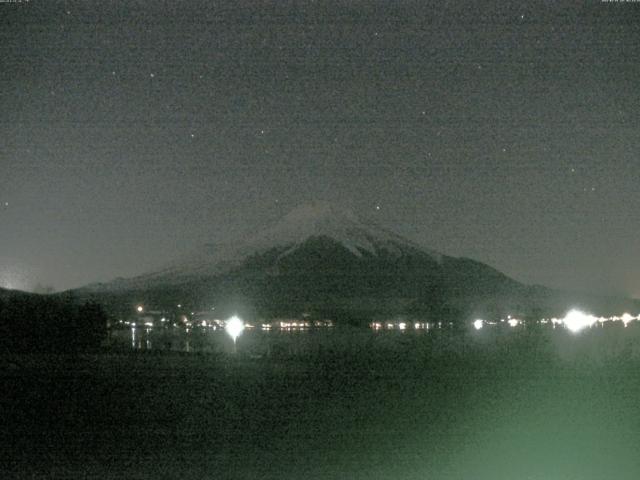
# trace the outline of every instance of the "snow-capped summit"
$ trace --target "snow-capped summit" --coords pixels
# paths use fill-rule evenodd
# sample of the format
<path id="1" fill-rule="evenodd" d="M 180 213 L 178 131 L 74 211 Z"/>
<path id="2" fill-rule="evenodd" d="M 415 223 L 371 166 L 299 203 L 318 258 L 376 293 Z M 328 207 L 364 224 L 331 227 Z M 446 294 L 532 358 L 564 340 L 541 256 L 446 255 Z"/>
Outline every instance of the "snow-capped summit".
<path id="1" fill-rule="evenodd" d="M 337 206 L 328 202 L 316 202 L 296 207 L 274 224 L 237 243 L 228 245 L 208 245 L 193 254 L 172 263 L 168 268 L 157 273 L 163 275 L 170 273 L 181 276 L 186 275 L 213 275 L 238 265 L 249 256 L 263 253 L 275 248 L 286 249 L 280 256 L 286 256 L 307 240 L 314 237 L 326 237 L 338 243 L 358 257 L 362 256 L 365 252 L 373 255 L 383 250 L 392 255 L 400 255 L 404 252 L 423 251 L 439 261 L 441 255 L 436 252 L 428 250 L 371 222 L 362 219 L 351 209 Z"/>
<path id="2" fill-rule="evenodd" d="M 293 210 L 272 226 L 260 232 L 248 242 L 245 247 L 254 252 L 282 246 L 289 246 L 289 251 L 293 250 L 304 241 L 312 237 L 326 237 L 339 243 L 359 258 L 365 252 L 375 254 L 381 250 L 385 250 L 389 253 L 398 255 L 407 250 L 425 250 L 424 248 L 371 222 L 359 218 L 351 209 L 338 207 L 325 201 L 301 206 Z M 425 251 L 434 257 L 440 257 L 436 252 Z"/>
<path id="3" fill-rule="evenodd" d="M 440 262 L 442 256 L 383 228 L 373 222 L 362 219 L 352 210 L 327 202 L 317 202 L 297 207 L 274 224 L 233 244 L 219 245 L 212 244 L 206 245 L 197 251 L 174 261 L 155 272 L 130 279 L 122 279 L 107 285 L 117 289 L 144 287 L 156 284 L 176 284 L 191 279 L 219 275 L 241 265 L 249 257 L 278 249 L 280 259 L 292 253 L 309 239 L 321 237 L 337 243 L 357 257 L 361 257 L 366 254 L 375 256 L 384 251 L 385 254 L 398 257 L 404 254 L 422 253 Z"/>

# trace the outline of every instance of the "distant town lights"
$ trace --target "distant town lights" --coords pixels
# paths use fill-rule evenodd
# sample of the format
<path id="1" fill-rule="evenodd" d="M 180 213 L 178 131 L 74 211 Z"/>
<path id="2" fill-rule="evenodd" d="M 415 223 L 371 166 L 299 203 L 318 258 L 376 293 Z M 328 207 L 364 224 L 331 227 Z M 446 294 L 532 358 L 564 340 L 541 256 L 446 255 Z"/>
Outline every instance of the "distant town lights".
<path id="1" fill-rule="evenodd" d="M 483 328 L 483 323 L 485 322 L 481 319 L 476 319 L 473 323 L 474 328 L 477 330 L 479 330 Z"/>

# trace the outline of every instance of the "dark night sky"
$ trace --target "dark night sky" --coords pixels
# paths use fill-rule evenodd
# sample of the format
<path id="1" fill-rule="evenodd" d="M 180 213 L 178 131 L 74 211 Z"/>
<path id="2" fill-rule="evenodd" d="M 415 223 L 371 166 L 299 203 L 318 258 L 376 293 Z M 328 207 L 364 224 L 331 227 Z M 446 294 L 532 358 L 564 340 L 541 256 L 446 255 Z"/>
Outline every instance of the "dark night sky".
<path id="1" fill-rule="evenodd" d="M 40 284 L 62 289 L 142 273 L 204 243 L 226 242 L 273 221 L 300 204 L 322 199 L 342 204 L 434 249 L 481 260 L 522 281 L 563 287 L 640 295 L 639 185 L 640 173 L 640 3 L 573 2 L 471 2 L 107 1 L 33 1 L 0 5 L 0 286 L 31 289 Z"/>

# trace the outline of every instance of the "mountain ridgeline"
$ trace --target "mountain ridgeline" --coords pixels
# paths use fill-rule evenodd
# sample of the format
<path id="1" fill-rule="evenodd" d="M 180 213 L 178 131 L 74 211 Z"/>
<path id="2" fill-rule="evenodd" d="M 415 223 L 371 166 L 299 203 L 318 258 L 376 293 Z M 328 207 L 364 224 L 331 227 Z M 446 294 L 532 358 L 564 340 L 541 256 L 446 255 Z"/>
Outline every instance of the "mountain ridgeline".
<path id="1" fill-rule="evenodd" d="M 428 321 L 465 322 L 474 317 L 496 319 L 510 315 L 532 318 L 565 314 L 568 309 L 578 306 L 602 314 L 639 307 L 634 300 L 567 293 L 538 286 L 525 285 L 480 262 L 440 254 L 330 205 L 320 204 L 296 209 L 275 225 L 236 245 L 217 248 L 209 246 L 194 254 L 178 260 L 159 271 L 137 277 L 88 286 L 75 292 L 122 312 L 138 301 L 169 309 L 179 303 L 198 309 L 214 305 L 220 315 L 238 312 L 250 318 L 266 319 L 307 315 L 354 323 L 400 317 Z"/>

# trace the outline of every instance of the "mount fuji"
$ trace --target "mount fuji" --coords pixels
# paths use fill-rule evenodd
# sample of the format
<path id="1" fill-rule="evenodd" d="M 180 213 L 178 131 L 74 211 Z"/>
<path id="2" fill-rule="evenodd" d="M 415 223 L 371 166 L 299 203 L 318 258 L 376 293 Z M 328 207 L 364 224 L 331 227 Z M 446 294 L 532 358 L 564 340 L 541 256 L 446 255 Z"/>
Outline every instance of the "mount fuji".
<path id="1" fill-rule="evenodd" d="M 128 279 L 118 279 L 108 283 L 93 284 L 76 291 L 80 295 L 112 305 L 143 301 L 167 308 L 179 303 L 199 308 L 215 304 L 217 312 L 235 311 L 261 318 L 306 314 L 360 321 L 392 315 L 438 320 L 460 320 L 469 316 L 531 315 L 556 314 L 577 301 L 590 302 L 585 296 L 567 298 L 567 294 L 538 286 L 528 286 L 514 280 L 489 266 L 470 259 L 453 257 L 434 251 L 359 217 L 351 211 L 325 202 L 298 207 L 273 225 L 232 245 L 208 245 L 153 272 Z"/>
<path id="2" fill-rule="evenodd" d="M 231 245 L 206 245 L 197 251 L 176 260 L 156 271 L 129 279 L 121 279 L 105 284 L 92 284 L 88 288 L 96 290 L 115 290 L 135 288 L 147 288 L 165 285 L 176 285 L 225 273 L 240 267 L 251 258 L 254 262 L 257 256 L 266 255 L 273 258 L 275 265 L 305 246 L 309 240 L 332 242 L 336 248 L 341 247 L 340 255 L 348 252 L 355 258 L 373 257 L 384 255 L 397 258 L 408 255 L 425 255 L 437 262 L 442 261 L 442 255 L 434 251 L 426 249 L 400 236 L 359 218 L 351 210 L 341 209 L 329 203 L 318 203 L 310 205 L 305 205 L 292 211 L 275 224 L 238 243 Z"/>

